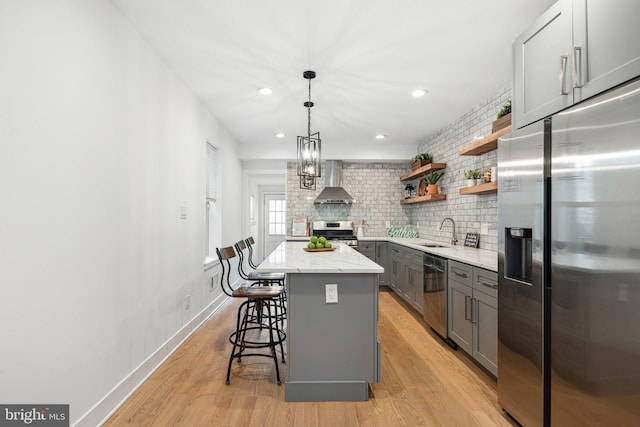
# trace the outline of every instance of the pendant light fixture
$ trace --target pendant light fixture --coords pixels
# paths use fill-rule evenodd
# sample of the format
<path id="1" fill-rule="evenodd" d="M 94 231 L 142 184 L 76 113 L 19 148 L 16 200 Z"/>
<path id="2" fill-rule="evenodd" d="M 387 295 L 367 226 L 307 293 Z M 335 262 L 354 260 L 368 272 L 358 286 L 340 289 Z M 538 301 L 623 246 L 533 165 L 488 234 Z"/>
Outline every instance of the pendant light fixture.
<path id="1" fill-rule="evenodd" d="M 308 113 L 307 132 L 307 136 L 297 136 L 297 173 L 300 178 L 300 188 L 311 190 L 315 190 L 316 184 L 316 178 L 321 177 L 321 141 L 319 132 L 311 134 L 311 108 L 315 105 L 311 100 L 311 80 L 316 77 L 315 71 L 305 71 L 302 76 L 308 80 L 308 101 L 304 103 Z"/>

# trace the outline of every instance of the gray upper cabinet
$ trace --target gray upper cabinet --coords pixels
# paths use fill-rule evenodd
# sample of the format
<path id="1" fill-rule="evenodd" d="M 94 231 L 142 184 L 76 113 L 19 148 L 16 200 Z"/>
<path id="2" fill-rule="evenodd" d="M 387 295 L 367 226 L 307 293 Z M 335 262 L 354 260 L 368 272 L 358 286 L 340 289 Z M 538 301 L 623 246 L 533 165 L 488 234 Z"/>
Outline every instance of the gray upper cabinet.
<path id="1" fill-rule="evenodd" d="M 519 128 L 550 115 L 578 102 L 640 75 L 640 26 L 635 22 L 640 14 L 640 2 L 636 0 L 560 0 L 550 8 L 516 39 L 513 45 L 513 120 L 514 128 Z"/>
<path id="2" fill-rule="evenodd" d="M 574 103 L 583 100 L 640 75 L 640 26 L 638 22 L 640 15 L 640 0 L 574 0 L 574 53 L 577 65 L 574 86 Z"/>
<path id="3" fill-rule="evenodd" d="M 513 45 L 513 111 L 512 120 L 515 128 L 519 128 L 571 105 L 573 101 L 569 96 L 572 83 L 570 56 L 572 49 L 572 11 L 571 0 L 561 0 L 550 8 L 516 39 Z"/>

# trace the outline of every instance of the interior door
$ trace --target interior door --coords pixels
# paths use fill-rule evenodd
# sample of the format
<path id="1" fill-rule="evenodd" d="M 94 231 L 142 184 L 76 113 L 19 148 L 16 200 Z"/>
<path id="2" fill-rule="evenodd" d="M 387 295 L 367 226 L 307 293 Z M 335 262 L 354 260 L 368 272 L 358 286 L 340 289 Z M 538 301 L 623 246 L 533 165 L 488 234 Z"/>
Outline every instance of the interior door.
<path id="1" fill-rule="evenodd" d="M 263 226 L 262 252 L 260 260 L 269 254 L 281 243 L 285 240 L 286 228 L 286 199 L 284 193 L 272 193 L 268 194 L 264 194 L 263 213 Z"/>

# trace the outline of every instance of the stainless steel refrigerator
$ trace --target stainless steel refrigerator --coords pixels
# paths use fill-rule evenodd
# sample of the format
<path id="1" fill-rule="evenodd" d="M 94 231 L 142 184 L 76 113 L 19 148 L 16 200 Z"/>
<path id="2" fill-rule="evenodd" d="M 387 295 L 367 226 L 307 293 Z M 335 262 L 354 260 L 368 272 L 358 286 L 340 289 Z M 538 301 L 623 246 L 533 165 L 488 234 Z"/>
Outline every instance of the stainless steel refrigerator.
<path id="1" fill-rule="evenodd" d="M 640 79 L 500 138 L 498 146 L 498 260 L 499 280 L 498 303 L 498 399 L 502 407 L 523 426 L 640 426 Z"/>

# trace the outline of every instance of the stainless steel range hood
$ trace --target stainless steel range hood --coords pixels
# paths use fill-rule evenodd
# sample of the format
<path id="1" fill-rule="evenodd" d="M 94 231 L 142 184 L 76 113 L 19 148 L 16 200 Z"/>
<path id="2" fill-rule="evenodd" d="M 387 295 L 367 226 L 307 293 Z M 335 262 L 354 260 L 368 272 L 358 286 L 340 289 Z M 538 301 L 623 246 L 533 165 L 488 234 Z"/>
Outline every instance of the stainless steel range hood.
<path id="1" fill-rule="evenodd" d="M 350 204 L 356 202 L 342 187 L 342 161 L 336 160 L 327 160 L 324 165 L 325 169 L 325 187 L 314 201 L 315 204 Z"/>

